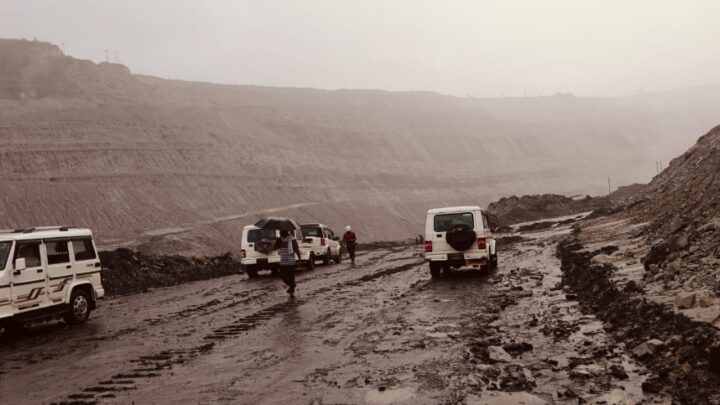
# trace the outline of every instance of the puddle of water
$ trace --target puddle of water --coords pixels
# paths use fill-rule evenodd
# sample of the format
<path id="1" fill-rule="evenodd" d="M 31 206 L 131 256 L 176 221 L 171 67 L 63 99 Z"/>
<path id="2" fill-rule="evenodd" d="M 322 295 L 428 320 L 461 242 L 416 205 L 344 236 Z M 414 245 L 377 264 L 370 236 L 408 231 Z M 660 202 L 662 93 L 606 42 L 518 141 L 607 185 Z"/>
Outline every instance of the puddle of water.
<path id="1" fill-rule="evenodd" d="M 366 393 L 365 400 L 365 404 L 380 405 L 384 405 L 408 403 L 415 395 L 415 389 L 410 387 L 403 387 L 405 388 L 388 389 L 381 391 L 374 389 Z"/>
<path id="2" fill-rule="evenodd" d="M 471 405 L 516 405 L 520 404 L 527 405 L 541 405 L 552 404 L 553 402 L 534 394 L 523 392 L 487 392 L 481 397 L 471 395 L 466 398 L 466 404 Z"/>

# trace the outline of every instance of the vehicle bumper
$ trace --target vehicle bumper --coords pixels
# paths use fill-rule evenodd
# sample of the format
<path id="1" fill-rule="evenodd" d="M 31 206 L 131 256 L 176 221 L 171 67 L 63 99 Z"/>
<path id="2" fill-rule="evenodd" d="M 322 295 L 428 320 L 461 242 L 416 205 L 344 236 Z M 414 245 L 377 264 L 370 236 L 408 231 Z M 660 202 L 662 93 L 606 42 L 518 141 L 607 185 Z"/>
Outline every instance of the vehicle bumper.
<path id="1" fill-rule="evenodd" d="M 104 297 L 105 296 L 105 292 L 104 288 L 94 288 L 96 300 Z"/>
<path id="2" fill-rule="evenodd" d="M 448 265 L 457 267 L 466 266 L 478 267 L 485 266 L 489 263 L 489 256 L 487 252 L 471 252 L 467 253 L 445 254 L 425 254 L 425 260 L 429 262 L 440 262 Z"/>
<path id="3" fill-rule="evenodd" d="M 258 262 L 261 264 L 279 264 L 281 258 L 277 257 L 275 258 L 269 258 L 265 259 L 261 258 L 251 258 L 241 259 L 241 265 L 245 266 L 250 265 L 254 265 L 258 264 Z"/>

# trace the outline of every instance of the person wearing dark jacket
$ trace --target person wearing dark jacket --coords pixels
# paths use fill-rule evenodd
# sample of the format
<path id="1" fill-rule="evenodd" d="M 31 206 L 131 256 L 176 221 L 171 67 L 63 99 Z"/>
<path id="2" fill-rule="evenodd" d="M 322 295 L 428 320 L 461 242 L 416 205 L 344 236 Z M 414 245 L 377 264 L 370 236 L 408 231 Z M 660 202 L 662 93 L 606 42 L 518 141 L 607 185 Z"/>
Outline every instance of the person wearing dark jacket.
<path id="1" fill-rule="evenodd" d="M 355 257 L 356 241 L 357 239 L 355 234 L 352 230 L 350 226 L 346 226 L 346 231 L 343 236 L 343 242 L 344 242 L 352 263 L 353 265 L 355 262 Z"/>
<path id="2" fill-rule="evenodd" d="M 277 239 L 275 247 L 279 250 L 280 260 L 280 267 L 279 271 L 282 281 L 288 286 L 287 291 L 290 296 L 294 295 L 296 285 L 295 280 L 295 271 L 297 264 L 301 259 L 301 253 L 296 239 L 288 230 L 280 230 L 280 238 Z M 295 258 L 295 257 L 297 254 L 297 262 Z"/>

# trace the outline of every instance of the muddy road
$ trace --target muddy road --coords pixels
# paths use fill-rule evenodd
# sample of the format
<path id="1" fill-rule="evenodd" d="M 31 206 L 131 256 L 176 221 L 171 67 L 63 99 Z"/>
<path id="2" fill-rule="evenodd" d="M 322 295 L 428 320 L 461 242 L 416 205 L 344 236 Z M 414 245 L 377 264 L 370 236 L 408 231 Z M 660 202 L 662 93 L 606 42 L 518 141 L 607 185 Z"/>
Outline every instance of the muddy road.
<path id="1" fill-rule="evenodd" d="M 642 393 L 641 385 L 649 372 L 630 358 L 622 344 L 612 341 L 604 332 L 602 323 L 590 315 L 581 313 L 573 295 L 559 289 L 561 273 L 554 246 L 569 228 L 526 234 L 527 240 L 503 247 L 498 270 L 490 273 L 457 272 L 433 281 L 418 249 L 407 247 L 362 252 L 355 267 L 345 263 L 299 272 L 296 299 L 288 298 L 279 279 L 267 275 L 249 281 L 245 275 L 230 276 L 104 300 L 87 324 L 70 328 L 57 321 L 36 325 L 16 336 L 4 336 L 0 342 L 0 402 L 10 404 L 38 403 L 237 404 L 431 404 L 656 403 L 670 403 L 670 398 Z"/>

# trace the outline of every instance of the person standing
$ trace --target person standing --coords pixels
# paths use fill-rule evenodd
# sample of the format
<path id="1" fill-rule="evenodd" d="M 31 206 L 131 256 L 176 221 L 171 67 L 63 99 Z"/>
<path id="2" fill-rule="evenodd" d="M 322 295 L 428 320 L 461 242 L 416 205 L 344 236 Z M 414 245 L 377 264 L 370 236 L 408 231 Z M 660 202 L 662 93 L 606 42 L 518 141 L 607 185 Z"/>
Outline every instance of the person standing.
<path id="1" fill-rule="evenodd" d="M 351 263 L 354 264 L 355 262 L 356 237 L 355 233 L 354 233 L 349 225 L 346 227 L 346 231 L 343 236 L 343 240 L 351 260 Z"/>
<path id="2" fill-rule="evenodd" d="M 280 259 L 280 267 L 279 271 L 282 281 L 288 286 L 287 291 L 290 296 L 294 295 L 296 285 L 295 280 L 295 272 L 297 265 L 297 261 L 301 260 L 301 253 L 296 239 L 291 232 L 284 230 L 280 230 L 280 237 L 276 242 L 276 247 L 279 251 Z M 297 260 L 295 258 L 297 255 Z"/>

